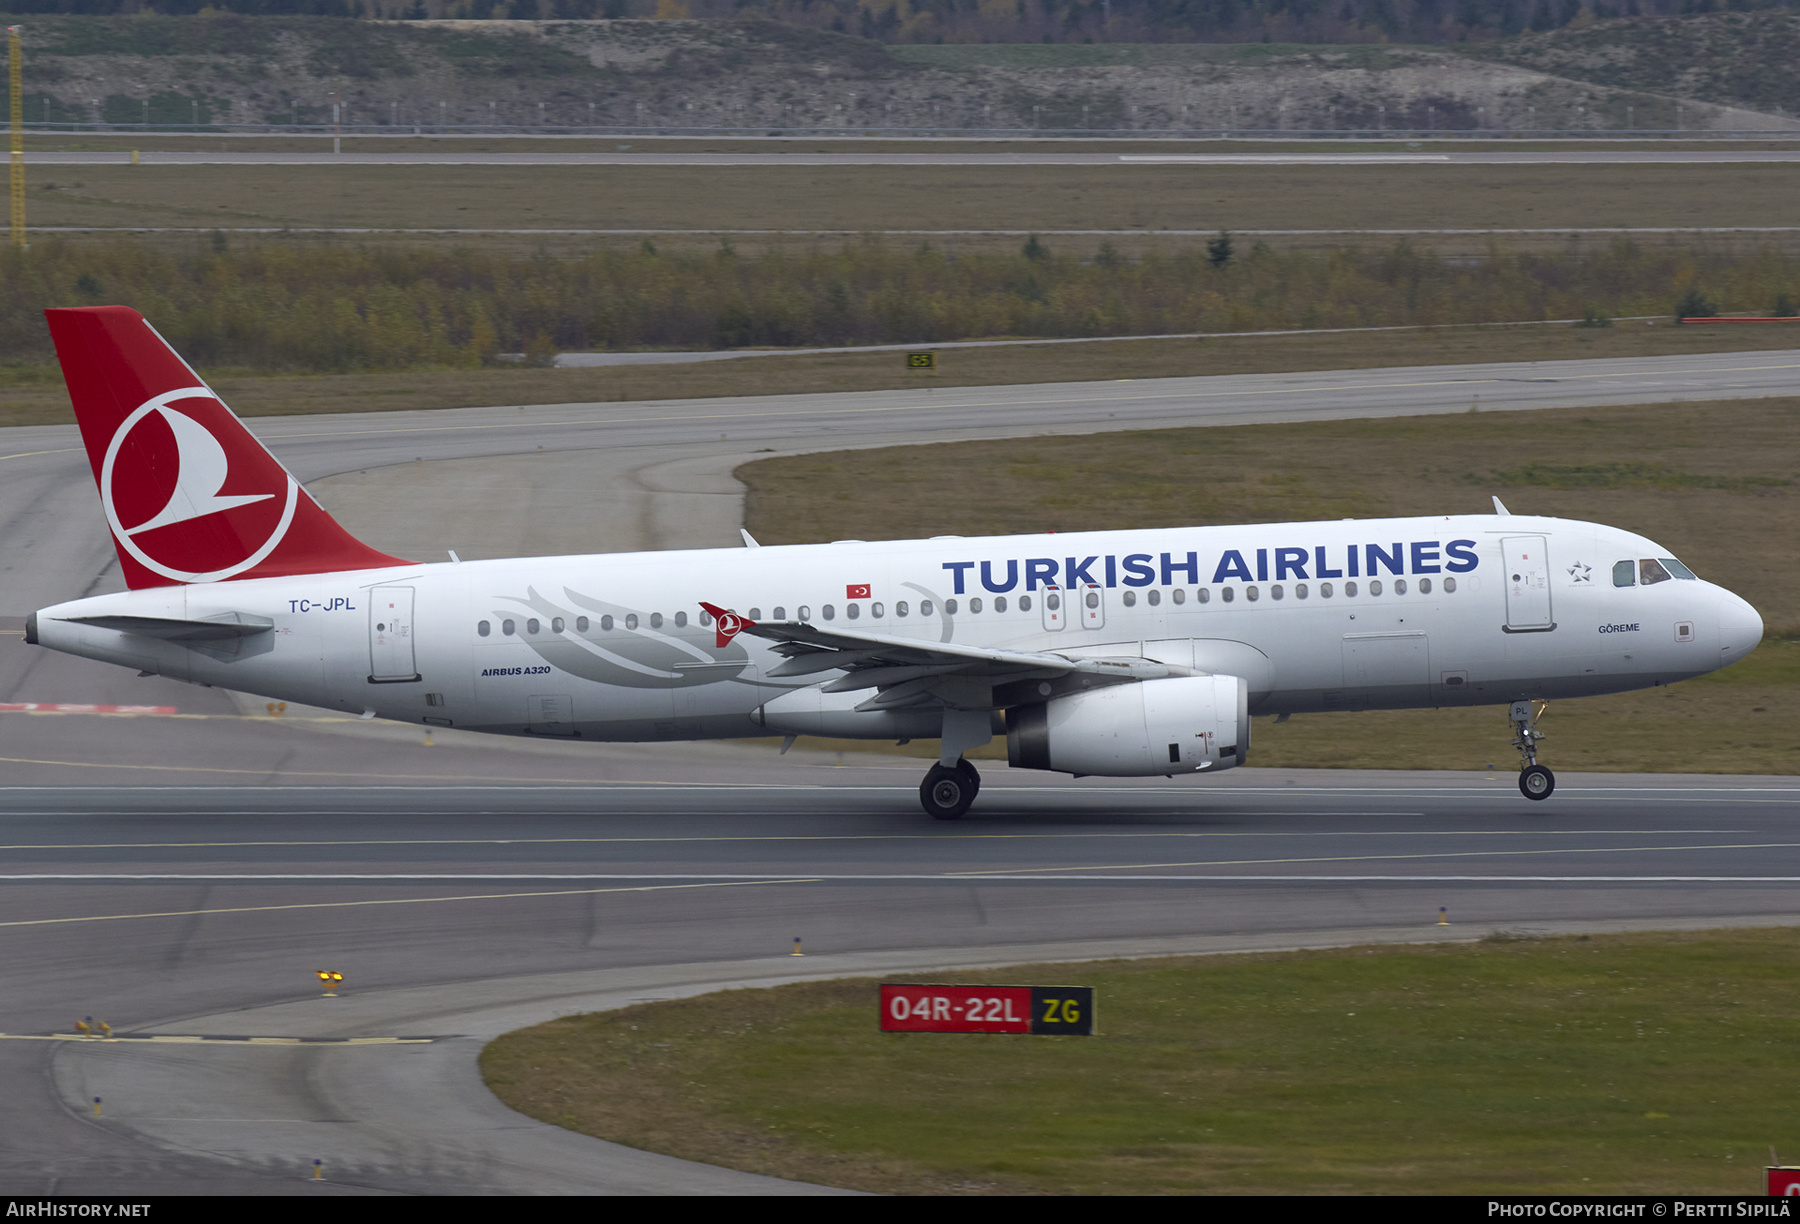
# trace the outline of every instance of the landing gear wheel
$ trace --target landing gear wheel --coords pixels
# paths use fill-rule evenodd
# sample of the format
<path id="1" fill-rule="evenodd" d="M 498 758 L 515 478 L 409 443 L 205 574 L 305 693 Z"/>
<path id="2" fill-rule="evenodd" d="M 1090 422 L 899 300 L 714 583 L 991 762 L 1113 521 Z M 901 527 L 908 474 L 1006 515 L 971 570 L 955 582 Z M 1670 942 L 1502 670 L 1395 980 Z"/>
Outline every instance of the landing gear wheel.
<path id="1" fill-rule="evenodd" d="M 974 800 L 978 782 L 972 783 L 968 773 L 962 768 L 946 768 L 940 764 L 933 766 L 926 776 L 920 788 L 921 801 L 925 811 L 937 820 L 958 820 L 965 814 Z"/>
<path id="2" fill-rule="evenodd" d="M 1522 770 L 1519 779 L 1519 789 L 1526 798 L 1532 800 L 1543 800 L 1550 797 L 1555 787 L 1555 778 L 1553 772 L 1545 766 L 1533 764 Z"/>
<path id="3" fill-rule="evenodd" d="M 981 785 L 981 778 L 973 764 L 966 759 L 959 757 L 955 768 L 965 774 L 972 788 L 971 798 L 978 796 Z"/>

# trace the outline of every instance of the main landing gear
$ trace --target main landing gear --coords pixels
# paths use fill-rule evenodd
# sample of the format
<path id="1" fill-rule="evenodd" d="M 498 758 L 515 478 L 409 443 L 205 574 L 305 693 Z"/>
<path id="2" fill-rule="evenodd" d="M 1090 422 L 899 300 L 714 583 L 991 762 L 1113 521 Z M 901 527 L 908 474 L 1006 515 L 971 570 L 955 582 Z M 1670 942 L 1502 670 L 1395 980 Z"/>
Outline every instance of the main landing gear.
<path id="1" fill-rule="evenodd" d="M 1545 737 L 1535 727 L 1546 707 L 1546 702 L 1516 701 L 1511 704 L 1510 716 L 1514 732 L 1513 745 L 1520 753 L 1522 758 L 1519 789 L 1526 798 L 1535 801 L 1549 798 L 1555 787 L 1555 776 L 1550 769 L 1536 762 L 1536 743 Z"/>
<path id="2" fill-rule="evenodd" d="M 980 788 L 980 777 L 973 765 L 960 757 L 952 768 L 937 763 L 927 774 L 920 788 L 921 802 L 926 812 L 938 820 L 958 820 L 967 812 Z"/>

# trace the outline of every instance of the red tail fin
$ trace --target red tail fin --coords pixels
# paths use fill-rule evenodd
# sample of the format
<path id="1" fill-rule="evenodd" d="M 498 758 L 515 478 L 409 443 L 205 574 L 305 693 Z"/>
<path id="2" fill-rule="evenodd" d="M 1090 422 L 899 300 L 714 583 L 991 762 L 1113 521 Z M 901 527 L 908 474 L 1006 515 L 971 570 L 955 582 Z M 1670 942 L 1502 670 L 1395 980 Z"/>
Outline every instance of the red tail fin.
<path id="1" fill-rule="evenodd" d="M 362 569 L 409 564 L 364 546 L 334 521 L 135 310 L 113 306 L 47 310 L 48 322 L 127 583 L 132 588 Z"/>

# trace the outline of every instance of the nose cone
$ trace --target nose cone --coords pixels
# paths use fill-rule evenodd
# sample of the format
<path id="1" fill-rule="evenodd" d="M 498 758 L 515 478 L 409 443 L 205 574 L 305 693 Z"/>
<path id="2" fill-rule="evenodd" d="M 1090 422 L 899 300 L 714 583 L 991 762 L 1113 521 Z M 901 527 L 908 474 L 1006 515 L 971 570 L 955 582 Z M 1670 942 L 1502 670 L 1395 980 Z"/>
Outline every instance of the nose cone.
<path id="1" fill-rule="evenodd" d="M 1761 642 L 1764 630 L 1762 617 L 1747 601 L 1729 592 L 1721 592 L 1719 607 L 1720 667 L 1742 659 Z"/>

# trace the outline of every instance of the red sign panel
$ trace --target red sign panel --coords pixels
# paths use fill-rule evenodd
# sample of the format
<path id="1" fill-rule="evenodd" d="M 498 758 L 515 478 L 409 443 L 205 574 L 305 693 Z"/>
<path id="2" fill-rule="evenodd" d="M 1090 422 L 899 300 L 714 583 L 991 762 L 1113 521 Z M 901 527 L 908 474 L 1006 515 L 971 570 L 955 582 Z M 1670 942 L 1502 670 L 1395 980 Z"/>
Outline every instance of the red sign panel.
<path id="1" fill-rule="evenodd" d="M 872 597 L 872 589 L 870 584 L 846 584 L 846 599 L 867 599 Z"/>
<path id="2" fill-rule="evenodd" d="M 1027 1033 L 1031 1031 L 1031 988 L 1023 987 L 903 985 L 883 984 L 881 988 L 881 1027 L 883 1031 Z"/>
<path id="3" fill-rule="evenodd" d="M 1767 1167 L 1767 1195 L 1778 1197 L 1800 1196 L 1800 1167 Z"/>

